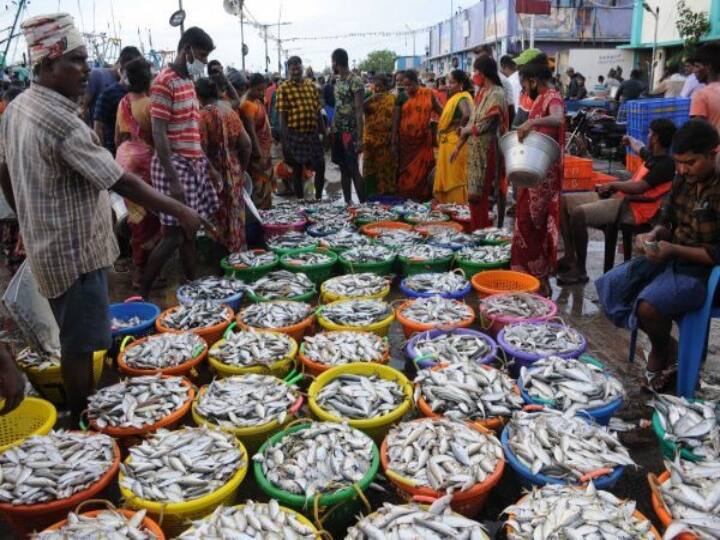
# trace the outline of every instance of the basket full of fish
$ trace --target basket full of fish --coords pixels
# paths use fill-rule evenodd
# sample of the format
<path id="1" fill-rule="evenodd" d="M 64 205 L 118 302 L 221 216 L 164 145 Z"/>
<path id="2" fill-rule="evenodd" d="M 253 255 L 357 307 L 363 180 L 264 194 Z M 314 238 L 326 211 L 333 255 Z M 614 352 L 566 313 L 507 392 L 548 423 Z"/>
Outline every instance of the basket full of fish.
<path id="1" fill-rule="evenodd" d="M 659 394 L 654 397 L 652 404 L 655 410 L 652 420 L 653 430 L 660 441 L 663 454 L 666 458 L 671 459 L 679 452 L 681 457 L 690 461 L 713 460 L 720 458 L 720 403 L 716 401 L 687 400 L 686 398 L 663 394 Z"/>
<path id="2" fill-rule="evenodd" d="M 113 338 L 121 338 L 128 335 L 139 337 L 152 333 L 153 326 L 160 313 L 160 308 L 156 305 L 152 303 L 140 301 L 135 301 L 135 298 L 131 298 L 122 303 L 111 304 L 109 307 L 111 323 L 111 332 Z"/>
<path id="3" fill-rule="evenodd" d="M 240 280 L 233 278 L 209 276 L 182 285 L 177 289 L 176 294 L 179 305 L 190 305 L 199 302 L 209 301 L 214 303 L 227 305 L 235 311 L 239 308 L 245 288 L 245 284 Z"/>
<path id="4" fill-rule="evenodd" d="M 452 264 L 454 252 L 450 249 L 443 247 L 435 246 L 427 244 L 412 244 L 400 248 L 398 252 L 398 258 L 403 276 L 407 276 L 420 273 L 435 272 L 444 272 L 449 270 Z"/>
<path id="5" fill-rule="evenodd" d="M 413 334 L 437 328 L 441 329 L 464 328 L 468 327 L 473 323 L 475 316 L 473 309 L 466 304 L 458 300 L 448 299 L 438 296 L 434 296 L 426 298 L 418 298 L 404 302 L 396 310 L 396 316 L 403 328 L 406 338 L 410 338 Z"/>
<path id="6" fill-rule="evenodd" d="M 339 254 L 351 248 L 358 246 L 366 246 L 371 244 L 370 238 L 351 229 L 342 229 L 336 233 L 320 238 L 319 245 Z"/>
<path id="7" fill-rule="evenodd" d="M 250 285 L 247 286 L 248 296 L 253 302 L 266 302 L 270 300 L 292 300 L 300 302 L 305 302 L 311 300 L 317 293 L 316 287 L 312 280 L 303 272 L 295 272 L 284 269 L 272 271 Z"/>
<path id="8" fill-rule="evenodd" d="M 297 342 L 290 336 L 284 333 L 266 330 L 244 330 L 237 332 L 232 331 L 236 323 L 230 325 L 222 339 L 214 344 L 208 354 L 210 364 L 220 377 L 253 373 L 270 373 L 279 377 L 285 376 L 290 370 L 298 349 Z"/>
<path id="9" fill-rule="evenodd" d="M 577 358 L 586 351 L 587 342 L 583 335 L 573 328 L 560 323 L 546 322 L 524 322 L 514 323 L 506 326 L 497 334 L 497 343 L 504 352 L 508 359 L 514 359 L 513 369 L 517 373 L 522 366 L 528 366 L 540 359 L 552 355 L 564 358 Z"/>
<path id="10" fill-rule="evenodd" d="M 174 375 L 188 375 L 207 356 L 208 346 L 204 339 L 196 333 L 188 331 L 169 332 L 153 335 L 130 342 L 123 340 L 118 357 L 118 366 L 121 372 L 133 376 L 140 376 L 153 374 Z"/>
<path id="11" fill-rule="evenodd" d="M 461 299 L 470 292 L 472 287 L 462 271 L 452 271 L 448 272 L 436 272 L 413 274 L 403 279 L 400 284 L 400 289 L 408 298 L 425 298 L 435 296 L 452 299 Z"/>
<path id="12" fill-rule="evenodd" d="M 168 309 L 159 315 L 156 322 L 156 327 L 159 333 L 187 331 L 191 331 L 199 335 L 210 345 L 219 340 L 233 319 L 234 315 L 233 309 L 225 305 L 206 300 L 196 302 L 190 305 L 181 305 Z"/>
<path id="13" fill-rule="evenodd" d="M 438 498 L 451 494 L 451 508 L 465 516 L 477 515 L 494 486 L 500 481 L 504 469 L 505 461 L 500 443 L 492 433 L 476 425 L 445 419 L 431 419 L 427 418 L 402 423 L 392 428 L 383 442 L 380 450 L 383 469 L 389 480 L 396 488 L 400 497 L 407 500 L 416 496 Z"/>
<path id="14" fill-rule="evenodd" d="M 260 213 L 263 220 L 263 228 L 265 240 L 269 241 L 288 232 L 293 232 L 297 231 L 302 232 L 307 224 L 307 218 L 300 212 L 296 209 L 272 208 L 274 209 L 264 210 Z"/>
<path id="15" fill-rule="evenodd" d="M 382 338 L 371 332 L 347 331 L 331 331 L 305 337 L 299 351 L 298 358 L 309 374 L 316 376 L 333 367 L 358 362 L 367 362 L 387 364 L 390 358 L 389 344 L 387 338 Z"/>
<path id="16" fill-rule="evenodd" d="M 388 231 L 401 230 L 408 231 L 412 229 L 412 226 L 406 223 L 394 221 L 383 221 L 379 222 L 370 223 L 361 227 L 360 232 L 372 238 L 375 238 L 381 234 Z"/>
<path id="17" fill-rule="evenodd" d="M 381 276 L 390 274 L 397 255 L 395 250 L 380 244 L 354 246 L 339 255 L 339 262 L 345 273 L 366 273 L 371 272 Z"/>
<path id="18" fill-rule="evenodd" d="M 408 213 L 404 215 L 404 219 L 409 223 L 414 225 L 423 224 L 433 224 L 435 223 L 449 221 L 450 217 L 445 213 L 440 211 L 429 210 L 424 212 L 420 212 Z"/>
<path id="19" fill-rule="evenodd" d="M 473 245 L 463 247 L 455 253 L 455 261 L 458 267 L 463 270 L 466 274 L 470 278 L 476 274 L 487 270 L 505 268 L 509 267 L 511 258 L 510 244 L 506 245 Z"/>
<path id="20" fill-rule="evenodd" d="M 408 247 L 426 243 L 423 235 L 416 231 L 408 231 L 399 229 L 381 231 L 379 235 L 375 239 L 375 243 L 392 249 L 397 250 Z"/>
<path id="21" fill-rule="evenodd" d="M 503 430 L 502 441 L 505 457 L 524 485 L 567 484 L 583 484 L 592 480 L 599 489 L 611 488 L 622 475 L 626 466 L 635 466 L 634 462 L 615 434 L 585 418 L 569 416 L 559 411 L 546 409 L 536 412 L 517 411 Z"/>
<path id="22" fill-rule="evenodd" d="M 395 318 L 393 311 L 389 304 L 380 300 L 362 298 L 358 299 L 339 300 L 320 307 L 318 311 L 318 322 L 325 330 L 332 331 L 354 330 L 359 331 L 367 331 L 375 333 L 381 337 L 387 337 L 391 325 Z"/>
<path id="23" fill-rule="evenodd" d="M 347 274 L 335 277 L 323 282 L 320 288 L 322 301 L 328 303 L 341 300 L 359 299 L 360 298 L 381 300 L 390 293 L 390 282 L 387 277 L 381 276 L 371 272 L 354 274 Z"/>
<path id="24" fill-rule="evenodd" d="M 427 244 L 448 248 L 456 252 L 465 248 L 477 246 L 478 242 L 477 238 L 463 231 L 457 231 L 451 228 L 443 227 L 437 232 L 434 232 L 427 237 Z"/>
<path id="25" fill-rule="evenodd" d="M 602 363 L 584 354 L 578 359 L 568 359 L 552 356 L 539 360 L 528 367 L 521 367 L 518 386 L 525 402 L 529 404 L 538 404 L 565 412 L 567 414 L 580 414 L 589 416 L 600 425 L 608 425 L 611 417 L 622 405 L 625 392 L 621 382 L 606 371 Z"/>
<path id="26" fill-rule="evenodd" d="M 303 232 L 295 231 L 290 231 L 283 234 L 270 238 L 267 242 L 268 247 L 274 252 L 280 256 L 289 253 L 297 253 L 305 251 L 314 251 L 318 246 L 319 240 Z"/>
<path id="27" fill-rule="evenodd" d="M 372 223 L 394 221 L 398 216 L 384 205 L 373 203 L 366 203 L 352 208 L 351 211 L 355 225 L 359 227 Z"/>
<path id="28" fill-rule="evenodd" d="M 297 273 L 302 272 L 313 282 L 318 285 L 330 277 L 338 258 L 337 254 L 327 249 L 323 248 L 316 251 L 310 252 L 292 253 L 283 255 L 280 261 L 281 266 L 289 271 Z"/>
<path id="29" fill-rule="evenodd" d="M 394 422 L 398 422 L 412 407 L 412 384 L 402 373 L 391 367 L 374 363 L 356 362 L 334 367 L 320 374 L 310 386 L 308 390 L 308 404 L 313 415 L 322 421 L 346 422 L 351 426 L 361 430 L 377 441 L 381 441 Z"/>
<path id="30" fill-rule="evenodd" d="M 33 540 L 55 540 L 109 538 L 130 538 L 136 540 L 164 540 L 165 536 L 158 524 L 153 520 L 146 516 L 146 511 L 133 511 L 125 509 L 117 509 L 108 501 L 103 501 L 110 506 L 106 509 L 89 511 L 80 513 L 77 509 L 67 515 L 67 518 L 52 525 L 43 531 L 33 535 Z M 85 502 L 96 502 L 91 499 Z"/>
<path id="31" fill-rule="evenodd" d="M 308 303 L 282 300 L 278 300 L 251 305 L 240 311 L 237 317 L 238 325 L 244 330 L 274 330 L 288 335 L 298 342 L 302 341 L 303 336 L 310 330 L 315 320 L 315 310 Z"/>
<path id="32" fill-rule="evenodd" d="M 405 348 L 406 355 L 418 369 L 430 368 L 437 364 L 459 364 L 468 363 L 489 364 L 496 358 L 497 346 L 491 337 L 478 331 L 466 328 L 457 328 L 448 330 L 436 329 L 416 334 L 408 342 Z"/>
<path id="33" fill-rule="evenodd" d="M 489 227 L 487 228 L 477 230 L 472 233 L 481 242 L 485 245 L 500 245 L 512 243 L 513 232 L 505 228 Z"/>
<path id="34" fill-rule="evenodd" d="M 507 325 L 518 322 L 541 322 L 550 320 L 557 315 L 557 306 L 553 301 L 533 293 L 501 293 L 485 297 L 480 300 L 478 312 L 482 327 L 494 335 Z"/>
<path id="35" fill-rule="evenodd" d="M 279 263 L 279 258 L 277 254 L 271 251 L 267 251 L 262 249 L 255 249 L 232 253 L 221 260 L 221 265 L 227 276 L 232 276 L 245 282 L 251 282 L 257 280 L 276 267 Z"/>

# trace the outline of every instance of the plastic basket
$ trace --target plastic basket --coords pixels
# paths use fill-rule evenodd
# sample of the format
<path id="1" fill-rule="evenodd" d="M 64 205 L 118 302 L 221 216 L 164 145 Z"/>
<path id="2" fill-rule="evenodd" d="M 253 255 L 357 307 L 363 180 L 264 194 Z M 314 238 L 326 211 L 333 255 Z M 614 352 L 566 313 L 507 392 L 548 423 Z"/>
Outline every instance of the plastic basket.
<path id="1" fill-rule="evenodd" d="M 280 505 L 279 509 L 282 513 L 293 516 L 296 520 L 300 522 L 311 531 L 310 535 L 314 538 L 319 540 L 321 537 L 320 533 L 313 523 L 307 518 L 303 515 L 296 511 L 285 507 Z M 232 506 L 232 508 L 243 509 L 247 505 L 243 504 Z M 295 536 L 299 536 L 296 532 Z"/>
<path id="2" fill-rule="evenodd" d="M 563 175 L 564 181 L 572 179 L 581 182 L 590 180 L 592 176 L 592 159 L 579 157 L 566 154 L 563 158 Z"/>
<path id="3" fill-rule="evenodd" d="M 317 294 L 317 290 L 313 286 L 312 290 L 300 295 L 286 298 L 274 299 L 272 300 L 283 301 L 310 302 Z M 261 295 L 258 295 L 251 290 L 252 289 L 247 289 L 247 293 L 248 299 L 254 303 L 263 303 L 267 302 L 271 300 Z"/>
<path id="4" fill-rule="evenodd" d="M 464 272 L 468 279 L 472 279 L 476 274 L 490 270 L 494 270 L 508 268 L 510 264 L 510 259 L 493 263 L 482 263 L 474 262 L 462 259 L 457 255 L 455 257 L 455 264 Z"/>
<path id="5" fill-rule="evenodd" d="M 338 255 L 330 250 L 320 248 L 316 250 L 329 256 L 331 260 L 318 264 L 293 264 L 287 259 L 293 255 L 284 255 L 280 261 L 280 265 L 284 268 L 295 273 L 305 273 L 311 281 L 318 285 L 327 279 L 332 275 L 334 267 L 338 259 Z"/>
<path id="6" fill-rule="evenodd" d="M 300 347 L 298 354 L 298 358 L 303 368 L 303 371 L 309 373 L 311 376 L 316 377 L 322 373 L 332 368 L 333 366 L 319 362 L 314 361 L 305 354 L 305 342 Z M 357 362 L 362 362 L 382 364 L 388 364 L 390 359 L 390 349 L 387 340 L 384 340 L 384 350 L 383 355 L 380 361 L 371 361 L 360 358 L 354 360 Z"/>
<path id="7" fill-rule="evenodd" d="M 652 428 L 660 443 L 662 454 L 667 459 L 674 460 L 678 451 L 678 445 L 674 442 L 666 439 L 666 432 L 661 423 L 659 414 L 655 411 L 652 417 Z M 694 462 L 699 462 L 703 460 L 703 457 L 697 455 L 687 448 L 680 447 L 680 457 L 683 459 Z"/>
<path id="8" fill-rule="evenodd" d="M 409 319 L 402 315 L 402 311 L 413 302 L 417 300 L 409 300 L 402 303 L 396 310 L 396 317 L 398 321 L 402 326 L 406 338 L 411 338 L 417 332 L 423 332 L 435 329 L 442 329 L 465 328 L 469 327 L 475 321 L 475 315 L 474 311 L 470 306 L 466 305 L 470 313 L 468 317 L 455 323 L 419 323 Z M 455 302 L 462 303 L 456 300 Z"/>
<path id="9" fill-rule="evenodd" d="M 289 335 L 291 337 L 297 342 L 301 342 L 305 334 L 310 331 L 315 319 L 315 314 L 312 312 L 309 316 L 298 323 L 287 327 L 271 328 L 258 328 L 249 326 L 242 322 L 243 309 L 238 315 L 236 320 L 239 327 L 244 330 L 262 331 L 271 330 Z"/>
<path id="10" fill-rule="evenodd" d="M 146 302 L 127 301 L 123 303 L 116 303 L 109 306 L 111 318 L 116 318 L 126 320 L 132 317 L 136 316 L 140 318 L 142 322 L 135 326 L 116 330 L 112 332 L 112 337 L 116 338 L 128 335 L 138 337 L 152 333 L 154 324 L 160 313 L 160 309 L 157 305 Z"/>
<path id="11" fill-rule="evenodd" d="M 53 427 L 57 419 L 57 412 L 52 403 L 43 399 L 31 397 L 26 397 L 14 410 L 0 417 L 0 453 L 15 445 L 19 444 L 27 438 L 34 435 L 46 435 Z"/>
<path id="12" fill-rule="evenodd" d="M 240 306 L 244 292 L 245 291 L 240 291 L 240 292 L 220 300 L 209 300 L 215 304 L 225 305 L 229 307 L 234 311 L 238 310 Z M 192 305 L 195 301 L 187 296 L 185 292 L 189 285 L 182 285 L 177 289 L 176 294 L 177 301 L 181 305 Z"/>
<path id="13" fill-rule="evenodd" d="M 263 365 L 247 366 L 248 367 L 229 365 L 224 363 L 213 354 L 213 350 L 221 346 L 225 342 L 225 338 L 219 341 L 209 350 L 209 361 L 210 365 L 217 373 L 219 377 L 223 378 L 237 375 L 241 375 L 254 373 L 261 374 L 271 374 L 280 378 L 284 377 L 291 369 L 298 350 L 298 344 L 294 338 L 284 333 L 272 331 L 261 331 L 272 334 L 281 334 L 290 340 L 290 351 L 285 357 L 267 366 Z M 257 332 L 262 332 L 258 329 Z"/>
<path id="14" fill-rule="evenodd" d="M 449 330 L 436 329 L 416 334 L 410 339 L 405 347 L 405 352 L 408 357 L 418 368 L 423 369 L 433 367 L 437 362 L 432 358 L 426 356 L 420 357 L 415 347 L 419 341 L 427 339 L 432 339 L 438 336 L 446 334 L 472 335 L 485 341 L 488 345 L 490 349 L 486 355 L 476 362 L 480 364 L 489 364 L 496 358 L 497 350 L 497 345 L 491 337 L 478 331 L 467 328 L 457 328 Z"/>
<path id="15" fill-rule="evenodd" d="M 202 349 L 196 350 L 194 356 L 186 361 L 175 366 L 159 369 L 142 369 L 129 366 L 125 361 L 125 352 L 126 348 L 137 346 L 152 338 L 152 335 L 147 337 L 140 339 L 129 344 L 124 340 L 121 345 L 117 360 L 120 371 L 131 376 L 142 376 L 155 374 L 188 376 L 192 374 L 193 370 L 200 364 L 207 355 L 208 351 L 208 344 L 201 338 Z"/>
<path id="16" fill-rule="evenodd" d="M 221 260 L 221 266 L 227 275 L 240 279 L 247 283 L 253 282 L 259 279 L 277 267 L 279 263 L 279 258 L 275 252 L 274 254 L 275 258 L 273 262 L 268 264 L 251 267 L 239 267 L 230 265 L 227 256 Z M 261 249 L 251 250 L 256 253 L 260 252 L 264 252 L 266 251 Z"/>
<path id="17" fill-rule="evenodd" d="M 409 298 L 427 298 L 435 296 L 440 296 L 447 299 L 453 299 L 460 300 L 466 296 L 472 289 L 471 283 L 468 281 L 466 286 L 459 290 L 440 294 L 429 292 L 418 292 L 411 289 L 406 285 L 407 277 L 400 282 L 399 288 L 404 295 Z"/>
<path id="18" fill-rule="evenodd" d="M 400 264 L 401 272 L 403 276 L 407 276 L 420 273 L 435 272 L 444 272 L 450 270 L 454 257 L 454 253 L 445 257 L 427 260 L 415 260 L 402 256 L 398 256 L 398 260 Z"/>
<path id="19" fill-rule="evenodd" d="M 521 367 L 530 365 L 539 359 L 549 356 L 546 354 L 539 354 L 529 353 L 515 349 L 505 341 L 504 336 L 508 327 L 504 327 L 498 334 L 496 340 L 499 346 L 509 358 L 513 358 L 515 362 L 512 368 L 513 372 L 518 373 Z M 585 352 L 587 348 L 587 341 L 581 333 L 581 345 L 576 349 L 571 351 L 560 353 L 553 353 L 553 356 L 557 356 L 561 358 L 577 358 Z M 530 324 L 548 324 L 555 327 L 562 327 L 566 325 L 558 323 L 527 323 Z"/>
<path id="20" fill-rule="evenodd" d="M 665 528 L 669 527 L 673 519 L 664 503 L 659 499 L 654 490 L 651 490 L 651 504 L 659 520 Z M 696 535 L 689 533 L 682 533 L 676 536 L 675 536 L 673 540 L 699 540 Z M 664 471 L 657 479 L 658 483 L 661 484 L 667 481 L 670 477 L 670 471 Z M 657 539 L 662 538 L 658 534 Z"/>
<path id="21" fill-rule="evenodd" d="M 352 273 L 374 273 L 381 276 L 391 275 L 393 266 L 398 256 L 394 255 L 390 258 L 384 261 L 372 262 L 367 262 L 363 263 L 359 262 L 352 262 L 345 259 L 341 253 L 338 260 L 345 274 Z"/>
<path id="22" fill-rule="evenodd" d="M 58 406 L 64 406 L 67 400 L 60 365 L 59 364 L 41 370 L 33 367 L 20 367 L 24 372 L 33 386 L 43 398 Z M 93 356 L 93 374 L 94 384 L 97 385 L 101 377 L 103 370 L 106 351 L 96 351 Z"/>
<path id="23" fill-rule="evenodd" d="M 358 362 L 334 367 L 321 373 L 310 386 L 308 390 L 308 405 L 313 415 L 321 421 L 348 423 L 351 427 L 361 430 L 377 442 L 381 442 L 393 424 L 401 420 L 413 405 L 413 387 L 407 377 L 397 370 L 388 366 L 375 363 Z M 383 415 L 367 419 L 352 419 L 335 416 L 324 409 L 317 403 L 316 398 L 324 387 L 338 377 L 351 374 L 365 376 L 375 376 L 387 380 L 395 381 L 401 388 L 405 396 L 403 402 L 391 412 Z"/>
<path id="24" fill-rule="evenodd" d="M 540 287 L 540 283 L 538 279 L 528 274 L 509 270 L 491 270 L 476 274 L 471 279 L 472 285 L 479 294 L 481 298 L 490 295 L 505 292 L 525 292 L 534 293 L 538 291 Z"/>
<path id="25" fill-rule="evenodd" d="M 412 230 L 412 226 L 406 223 L 394 221 L 381 221 L 364 225 L 360 228 L 360 232 L 372 238 L 375 238 L 384 232 L 384 230 L 391 229 L 408 231 Z"/>
<path id="26" fill-rule="evenodd" d="M 660 118 L 665 118 L 671 120 L 678 128 L 689 119 L 690 105 L 691 99 L 678 97 L 676 98 L 658 98 L 635 100 L 627 102 L 626 112 L 627 116 L 627 129 L 630 134 L 647 144 L 647 137 L 650 123 L 654 120 Z"/>
<path id="27" fill-rule="evenodd" d="M 302 232 L 307 224 L 307 218 L 298 215 L 298 221 L 290 224 L 277 224 L 267 223 L 262 225 L 264 236 L 266 241 L 277 236 L 284 234 L 291 231 L 295 231 Z"/>
<path id="28" fill-rule="evenodd" d="M 152 519 L 146 516 L 141 523 L 140 529 L 153 534 L 156 540 L 165 540 L 165 536 L 159 525 Z M 136 512 L 123 508 L 113 508 L 114 511 L 120 513 L 128 519 L 132 518 Z M 45 531 L 52 531 L 57 530 L 63 527 L 67 524 L 67 519 L 62 520 L 48 527 Z M 107 510 L 92 510 L 94 511 L 83 512 L 79 515 L 92 518 Z"/>
<path id="29" fill-rule="evenodd" d="M 233 319 L 234 315 L 234 311 L 229 307 L 225 305 L 225 316 L 226 320 L 222 322 L 211 326 L 193 329 L 191 331 L 204 339 L 210 346 L 221 338 L 225 330 L 229 325 Z M 161 313 L 158 317 L 156 323 L 157 331 L 161 333 L 173 332 L 177 333 L 179 331 L 164 326 L 163 321 L 165 317 L 177 310 L 180 306 L 176 306 Z"/>
<path id="30" fill-rule="evenodd" d="M 549 310 L 547 314 L 537 317 L 526 318 L 495 314 L 488 314 L 484 308 L 484 301 L 492 299 L 496 297 L 500 297 L 513 293 L 503 293 L 488 296 L 480 300 L 478 312 L 482 328 L 487 329 L 490 334 L 494 336 L 507 325 L 520 322 L 543 322 L 554 318 L 557 313 L 557 305 L 551 300 L 536 294 L 530 293 L 523 293 L 532 295 L 538 301 L 546 305 Z"/>
<path id="31" fill-rule="evenodd" d="M 280 257 L 290 254 L 295 254 L 299 253 L 317 251 L 319 244 L 319 240 L 316 240 L 315 242 L 308 246 L 303 247 L 291 248 L 271 247 L 270 249 Z"/>
<path id="32" fill-rule="evenodd" d="M 390 315 L 381 321 L 364 326 L 339 325 L 323 317 L 321 308 L 318 314 L 318 322 L 322 328 L 328 331 L 365 331 L 374 333 L 381 337 L 387 337 L 391 325 L 395 318 L 395 314 L 391 311 Z M 340 300 L 326 305 L 330 306 L 339 302 L 343 302 L 345 300 Z"/>
<path id="33" fill-rule="evenodd" d="M 327 290 L 325 284 L 328 282 L 324 282 L 321 286 L 321 301 L 326 304 L 338 301 L 356 299 L 372 299 L 381 300 L 390 294 L 391 288 L 390 280 L 387 284 L 380 292 L 372 295 L 349 297 L 337 295 Z"/>
<path id="34" fill-rule="evenodd" d="M 393 206 L 403 204 L 406 200 L 405 198 L 397 196 L 389 195 L 374 195 L 369 197 L 368 198 L 368 202 L 376 202 L 388 206 Z"/>
<path id="35" fill-rule="evenodd" d="M 413 230 L 423 235 L 428 236 L 430 230 L 443 228 L 455 231 L 456 232 L 464 232 L 464 226 L 456 221 L 443 221 L 441 222 L 422 223 L 414 226 Z"/>

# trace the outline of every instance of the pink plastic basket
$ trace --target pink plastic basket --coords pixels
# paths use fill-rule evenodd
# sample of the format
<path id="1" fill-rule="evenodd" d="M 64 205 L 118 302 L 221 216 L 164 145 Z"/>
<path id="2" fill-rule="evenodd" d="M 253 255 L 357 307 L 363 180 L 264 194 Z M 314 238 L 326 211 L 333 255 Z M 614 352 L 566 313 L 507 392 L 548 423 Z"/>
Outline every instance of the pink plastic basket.
<path id="1" fill-rule="evenodd" d="M 539 295 L 531 293 L 521 293 L 524 294 L 529 294 L 539 301 L 547 305 L 549 309 L 548 313 L 542 317 L 528 318 L 486 314 L 484 307 L 484 301 L 497 297 L 519 293 L 499 293 L 487 297 L 480 300 L 478 310 L 480 321 L 482 328 L 488 331 L 492 336 L 496 336 L 499 331 L 509 324 L 521 322 L 542 322 L 547 321 L 555 317 L 557 313 L 557 306 L 553 301 Z"/>
<path id="2" fill-rule="evenodd" d="M 287 224 L 275 224 L 269 223 L 263 225 L 264 236 L 266 241 L 270 239 L 290 231 L 294 231 L 303 232 L 307 224 L 307 220 L 303 218 L 295 223 Z"/>

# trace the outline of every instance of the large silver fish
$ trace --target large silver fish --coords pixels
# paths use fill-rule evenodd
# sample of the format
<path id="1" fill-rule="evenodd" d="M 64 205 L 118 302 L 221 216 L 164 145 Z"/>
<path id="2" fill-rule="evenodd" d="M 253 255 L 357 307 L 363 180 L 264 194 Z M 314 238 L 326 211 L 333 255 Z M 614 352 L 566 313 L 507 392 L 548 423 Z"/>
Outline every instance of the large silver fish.
<path id="1" fill-rule="evenodd" d="M 206 345 L 203 339 L 195 333 L 187 331 L 183 332 L 162 333 L 150 336 L 145 340 L 128 346 L 124 353 L 124 361 L 130 367 L 138 369 L 163 369 L 177 366 L 188 361 L 198 355 Z"/>
<path id="2" fill-rule="evenodd" d="M 308 336 L 304 337 L 303 353 L 313 361 L 327 365 L 334 366 L 360 361 L 375 362 L 380 362 L 388 352 L 388 346 L 387 342 L 375 334 L 370 332 L 343 331 L 318 333 L 314 336 Z"/>
<path id="3" fill-rule="evenodd" d="M 720 414 L 720 403 L 713 401 L 699 402 L 701 401 L 690 402 L 684 398 L 664 394 L 656 395 L 651 404 L 657 412 L 660 422 L 666 433 L 665 439 L 691 451 L 698 456 L 711 459 L 718 459 L 720 455 L 720 427 L 718 423 L 718 414 Z"/>
<path id="4" fill-rule="evenodd" d="M 172 312 L 164 316 L 161 320 L 161 324 L 166 327 L 175 330 L 190 330 L 210 327 L 221 323 L 230 321 L 233 312 L 221 304 L 208 300 L 206 301 L 199 301 L 190 305 L 180 305 Z"/>
<path id="5" fill-rule="evenodd" d="M 255 294 L 265 300 L 285 299 L 299 296 L 316 291 L 315 285 L 305 273 L 299 272 L 295 273 L 288 270 L 278 270 L 269 273 L 256 281 L 248 287 Z"/>
<path id="6" fill-rule="evenodd" d="M 30 536 L 34 540 L 68 540 L 113 539 L 152 540 L 158 537 L 142 525 L 146 514 L 146 509 L 135 512 L 131 517 L 127 517 L 120 511 L 107 509 L 94 515 L 69 513 L 66 524 L 57 529 L 43 531 Z"/>
<path id="7" fill-rule="evenodd" d="M 347 274 L 328 279 L 323 283 L 322 290 L 342 298 L 359 298 L 377 295 L 388 287 L 388 279 L 373 273 L 358 273 L 356 274 Z"/>
<path id="8" fill-rule="evenodd" d="M 242 331 L 229 334 L 226 339 L 215 344 L 210 351 L 210 356 L 217 359 L 227 365 L 239 367 L 248 367 L 260 365 L 267 366 L 286 358 L 290 353 L 292 345 L 291 338 L 285 334 L 272 332 L 254 331 Z"/>
<path id="9" fill-rule="evenodd" d="M 239 321 L 250 327 L 259 328 L 265 328 L 269 329 L 286 327 L 297 324 L 308 318 L 313 312 L 313 308 L 308 304 L 302 302 L 286 301 L 275 301 L 256 304 L 250 306 L 241 311 L 238 317 Z"/>
<path id="10" fill-rule="evenodd" d="M 367 326 L 385 320 L 392 314 L 392 310 L 387 303 L 379 300 L 365 299 L 343 300 L 327 305 L 322 309 L 321 316 L 329 321 L 342 326 Z"/>
<path id="11" fill-rule="evenodd" d="M 393 380 L 385 379 L 375 375 L 370 376 L 350 374 L 343 374 L 331 380 L 320 390 L 315 398 L 316 402 L 321 408 L 337 417 L 352 419 L 369 419 L 387 414 L 397 409 L 406 398 L 401 386 Z"/>

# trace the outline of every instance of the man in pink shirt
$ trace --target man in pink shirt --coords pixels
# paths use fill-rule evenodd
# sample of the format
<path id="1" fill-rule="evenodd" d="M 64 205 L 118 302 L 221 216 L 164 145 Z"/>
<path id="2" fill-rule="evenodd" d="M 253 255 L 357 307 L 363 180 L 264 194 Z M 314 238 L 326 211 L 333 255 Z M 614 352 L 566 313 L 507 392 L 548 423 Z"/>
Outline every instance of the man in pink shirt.
<path id="1" fill-rule="evenodd" d="M 695 91 L 691 96 L 690 116 L 706 119 L 710 123 L 720 132 L 720 83 L 718 79 L 720 72 L 720 43 L 706 43 L 699 49 L 695 59 L 695 74 L 699 82 L 707 84 L 706 86 Z"/>

